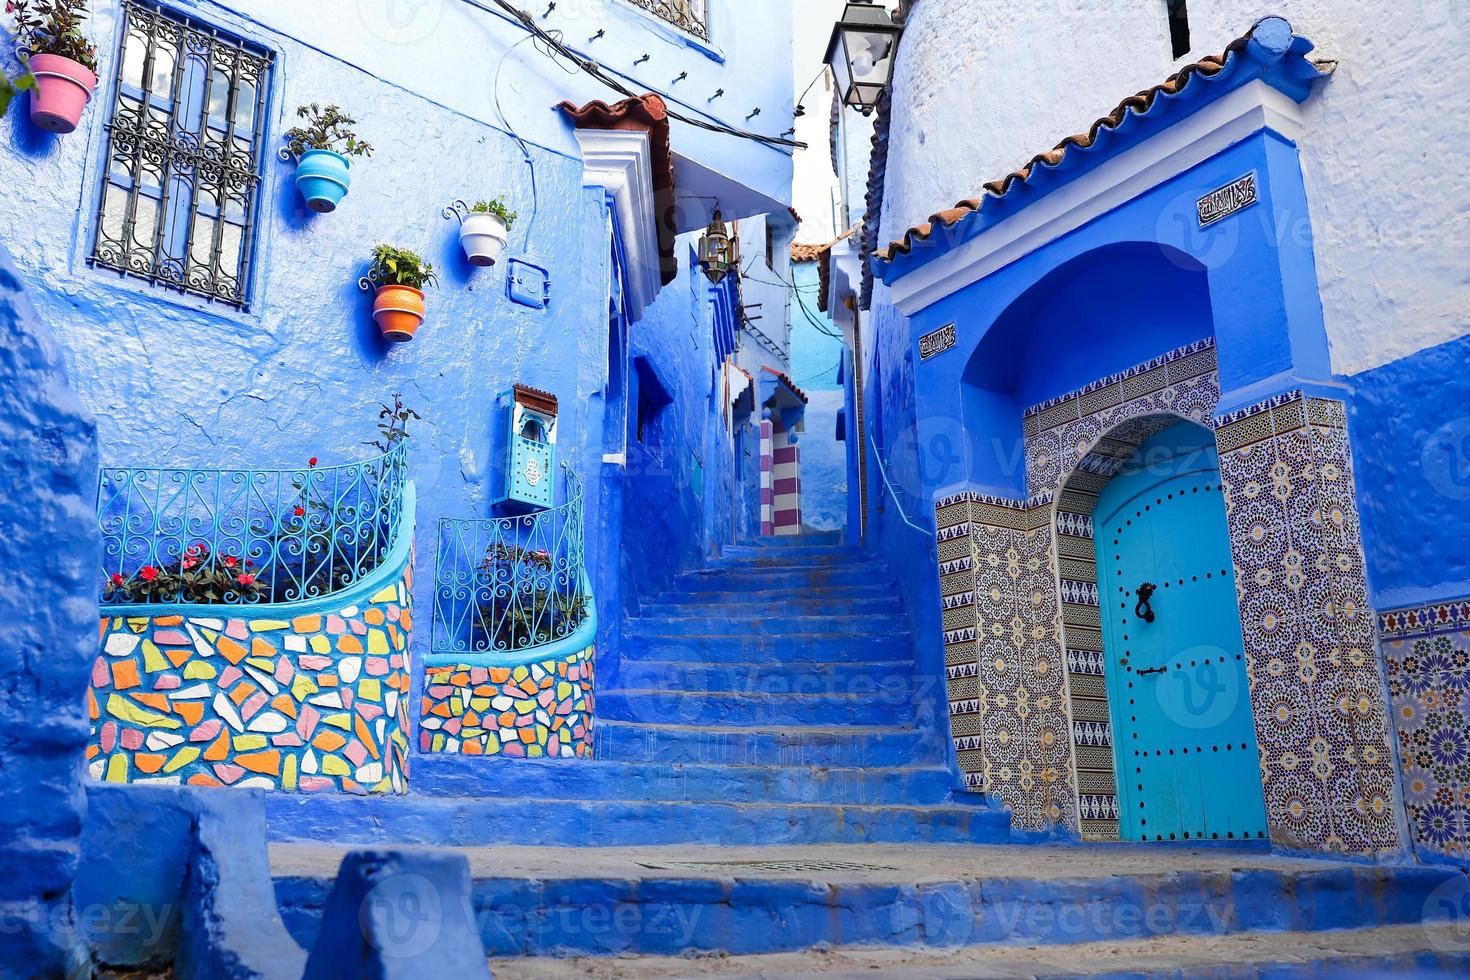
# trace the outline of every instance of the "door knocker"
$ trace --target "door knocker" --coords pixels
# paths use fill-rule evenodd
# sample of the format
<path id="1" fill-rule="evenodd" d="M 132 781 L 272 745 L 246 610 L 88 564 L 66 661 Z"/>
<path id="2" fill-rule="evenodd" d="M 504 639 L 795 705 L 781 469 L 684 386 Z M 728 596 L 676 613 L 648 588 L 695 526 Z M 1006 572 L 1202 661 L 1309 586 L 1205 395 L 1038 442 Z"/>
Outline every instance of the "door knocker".
<path id="1" fill-rule="evenodd" d="M 1145 622 L 1152 623 L 1156 620 L 1156 615 L 1151 606 L 1150 600 L 1157 589 L 1156 585 L 1145 581 L 1137 588 L 1138 602 L 1135 609 L 1135 614 Z"/>

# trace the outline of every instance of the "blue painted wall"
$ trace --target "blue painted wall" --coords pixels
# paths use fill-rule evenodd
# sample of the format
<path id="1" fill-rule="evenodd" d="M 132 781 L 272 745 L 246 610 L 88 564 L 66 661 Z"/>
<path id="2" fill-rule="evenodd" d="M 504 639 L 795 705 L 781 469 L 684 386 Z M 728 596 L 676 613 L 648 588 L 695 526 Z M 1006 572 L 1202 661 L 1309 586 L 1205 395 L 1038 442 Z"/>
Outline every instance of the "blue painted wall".
<path id="1" fill-rule="evenodd" d="M 0 464 L 7 490 L 0 498 L 0 569 L 0 617 L 6 625 L 0 651 L 0 765 L 6 777 L 0 785 L 0 855 L 6 870 L 0 893 L 6 924 L 0 931 L 0 964 L 23 967 L 31 975 L 81 975 L 88 965 L 72 909 L 70 890 L 77 869 L 80 835 L 87 805 L 82 791 L 83 761 L 88 732 L 84 693 L 97 647 L 97 602 L 93 584 L 100 555 L 100 533 L 92 516 L 98 465 L 94 424 L 68 386 L 53 333 L 27 301 L 32 291 L 0 245 L 0 385 L 8 394 L 7 410 L 0 417 Z"/>
<path id="2" fill-rule="evenodd" d="M 805 527 L 821 531 L 841 530 L 847 527 L 848 444 L 836 439 L 837 415 L 844 405 L 844 391 L 837 378 L 845 347 L 834 321 L 818 309 L 820 285 L 816 262 L 793 263 L 792 268 L 796 299 L 791 308 L 791 377 L 810 398 L 805 411 L 805 429 L 799 440 L 801 454 L 802 520 Z"/>
<path id="3" fill-rule="evenodd" d="M 407 22 L 389 20 L 387 0 L 329 0 L 295 5 L 269 0 L 181 0 L 172 6 L 275 51 L 266 152 L 274 151 L 298 104 L 338 102 L 357 119 L 356 129 L 377 151 L 354 166 L 352 192 L 333 215 L 308 214 L 294 186 L 292 166 L 270 157 L 265 166 L 253 302 L 247 314 L 215 306 L 86 266 L 111 94 L 105 81 L 75 134 L 58 138 L 33 128 L 21 104 L 0 125 L 5 147 L 0 152 L 0 241 L 14 252 L 84 406 L 95 415 L 105 464 L 286 468 L 315 455 L 325 464 L 366 456 L 378 405 L 397 392 L 426 418 L 415 428 L 410 467 L 419 498 L 416 661 L 427 652 L 438 518 L 489 516 L 503 420 L 492 409 L 495 396 L 519 380 L 560 397 L 559 457 L 575 466 L 589 487 L 587 552 L 602 607 L 604 655 L 615 654 L 621 604 L 697 558 L 731 523 L 729 466 L 717 459 L 708 299 L 680 243 L 681 275 L 625 334 L 633 353 L 644 354 L 669 391 L 663 462 L 656 467 L 630 451 L 628 469 L 602 461 L 612 434 L 623 428 L 618 384 L 609 385 L 610 219 L 603 190 L 584 187 L 579 145 L 555 102 L 620 98 L 606 86 L 544 58 L 518 25 L 476 0 L 424 4 Z M 760 125 L 778 133 L 792 122 L 787 21 L 775 0 L 741 4 L 711 2 L 711 41 L 695 42 L 626 4 L 566 5 L 543 22 L 638 90 L 660 90 L 675 110 L 739 122 L 758 104 Z M 355 284 L 378 241 L 421 251 L 440 271 L 439 287 L 428 291 L 428 319 L 411 344 L 386 346 L 370 316 L 371 301 Z M 674 123 L 673 150 L 764 199 L 790 200 L 790 157 L 786 151 Z M 464 259 L 446 203 L 502 195 L 520 215 L 501 265 L 475 270 Z M 553 301 L 545 312 L 515 305 L 506 296 L 506 262 L 519 257 L 549 269 Z M 114 75 L 120 3 L 93 3 L 103 79 Z M 623 512 L 661 515 L 623 552 Z M 704 467 L 705 499 L 695 493 L 695 461 Z"/>

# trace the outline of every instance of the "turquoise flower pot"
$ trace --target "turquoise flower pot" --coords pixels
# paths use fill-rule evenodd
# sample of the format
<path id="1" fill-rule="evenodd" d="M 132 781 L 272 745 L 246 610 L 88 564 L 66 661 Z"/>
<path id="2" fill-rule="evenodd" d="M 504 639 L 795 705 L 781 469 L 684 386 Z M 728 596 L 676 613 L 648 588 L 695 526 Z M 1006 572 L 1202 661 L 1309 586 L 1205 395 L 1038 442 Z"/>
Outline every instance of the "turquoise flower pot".
<path id="1" fill-rule="evenodd" d="M 333 212 L 348 192 L 351 183 L 350 162 L 347 157 L 332 151 L 311 148 L 298 159 L 296 183 L 309 209 L 318 213 L 328 213 Z"/>

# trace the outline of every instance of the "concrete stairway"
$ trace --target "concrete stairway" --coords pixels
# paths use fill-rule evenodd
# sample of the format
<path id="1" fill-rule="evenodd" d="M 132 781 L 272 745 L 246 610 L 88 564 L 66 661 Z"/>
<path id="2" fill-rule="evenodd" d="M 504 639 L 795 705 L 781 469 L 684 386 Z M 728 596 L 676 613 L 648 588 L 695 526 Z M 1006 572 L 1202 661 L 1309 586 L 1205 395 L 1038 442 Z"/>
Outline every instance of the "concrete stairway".
<path id="1" fill-rule="evenodd" d="M 839 544 L 787 538 L 729 549 L 723 558 L 683 575 L 624 625 L 622 659 L 615 684 L 598 688 L 595 760 L 531 760 L 422 755 L 413 761 L 410 798 L 272 799 L 272 837 L 277 840 L 406 844 L 600 846 L 693 843 L 740 845 L 891 842 L 978 843 L 1009 840 L 1009 812 L 958 786 L 941 755 L 939 738 L 916 727 L 911 630 L 887 566 Z"/>

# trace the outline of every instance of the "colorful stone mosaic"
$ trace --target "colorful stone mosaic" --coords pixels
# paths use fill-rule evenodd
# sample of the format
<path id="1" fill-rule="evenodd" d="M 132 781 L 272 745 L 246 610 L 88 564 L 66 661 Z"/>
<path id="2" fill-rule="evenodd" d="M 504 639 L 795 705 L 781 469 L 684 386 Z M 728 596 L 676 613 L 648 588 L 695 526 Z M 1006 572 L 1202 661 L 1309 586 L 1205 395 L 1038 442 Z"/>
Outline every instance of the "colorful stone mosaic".
<path id="1" fill-rule="evenodd" d="M 1403 845 L 1395 812 L 1394 770 L 1384 678 L 1378 661 L 1343 403 L 1291 392 L 1220 419 L 1216 432 L 1236 576 L 1241 593 L 1241 619 L 1272 842 L 1295 849 L 1362 854 L 1400 851 Z"/>
<path id="2" fill-rule="evenodd" d="M 1090 518 L 1097 496 L 1122 463 L 1150 436 L 1182 419 L 1215 427 L 1220 452 L 1272 839 L 1294 849 L 1370 854 L 1401 848 L 1392 811 L 1393 781 L 1382 680 L 1375 656 L 1343 405 L 1291 393 L 1219 419 L 1213 417 L 1219 396 L 1213 341 L 1202 341 L 1029 410 L 1024 415 L 1029 499 L 1016 501 L 963 493 L 937 501 L 940 575 L 952 733 L 968 784 L 995 794 L 1013 808 L 1017 827 L 1065 826 L 1098 841 L 1118 837 L 1116 784 Z M 1019 585 L 1033 560 L 1047 569 L 1046 596 L 1030 595 Z M 1037 779 L 1059 757 L 1060 778 Z M 1040 671 L 1057 673 L 1059 686 L 1039 682 Z"/>
<path id="3" fill-rule="evenodd" d="M 428 666 L 426 670 L 419 738 L 423 752 L 527 758 L 586 758 L 592 755 L 595 647 L 590 646 L 574 654 L 515 667 L 490 667 L 461 663 Z"/>
<path id="4" fill-rule="evenodd" d="M 406 793 L 408 774 L 407 706 L 411 680 L 411 566 L 398 583 L 379 590 L 360 605 L 278 619 L 257 615 L 207 615 L 111 616 L 100 621 L 100 652 L 94 664 L 88 698 L 92 736 L 87 755 L 92 776 L 104 781 L 246 787 L 303 792 Z"/>
<path id="5" fill-rule="evenodd" d="M 1413 843 L 1422 859 L 1470 862 L 1470 599 L 1389 612 L 1379 617 L 1378 626 L 1383 649 L 1399 751 L 1405 807 Z"/>

